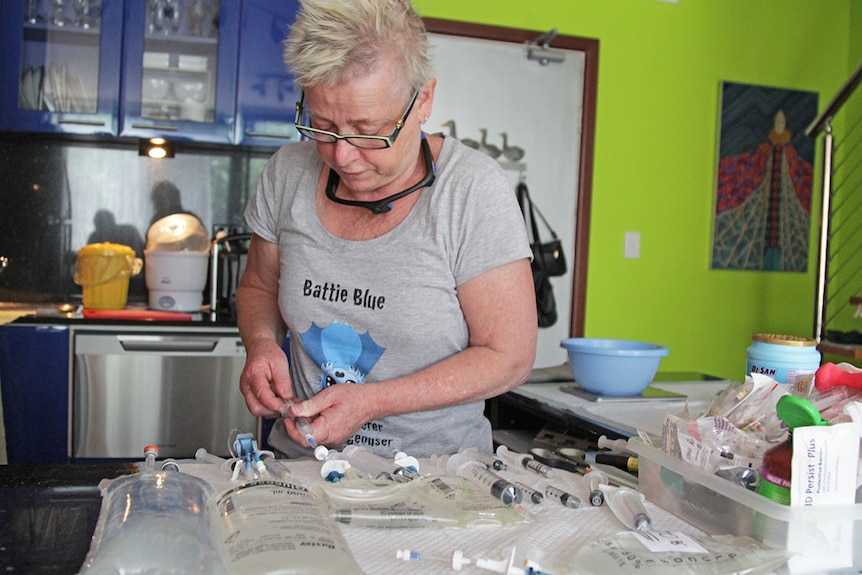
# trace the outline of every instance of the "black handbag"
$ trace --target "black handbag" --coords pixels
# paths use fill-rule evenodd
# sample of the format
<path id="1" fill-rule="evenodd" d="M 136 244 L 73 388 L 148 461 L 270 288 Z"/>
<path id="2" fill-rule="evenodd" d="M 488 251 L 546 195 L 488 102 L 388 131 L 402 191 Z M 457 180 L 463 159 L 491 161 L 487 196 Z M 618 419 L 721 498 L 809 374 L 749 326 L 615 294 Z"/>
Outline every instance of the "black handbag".
<path id="1" fill-rule="evenodd" d="M 565 274 L 567 270 L 566 261 L 561 242 L 539 209 L 530 199 L 528 189 L 525 183 L 520 182 L 517 187 L 518 200 L 525 219 L 531 249 L 533 253 L 533 268 L 540 266 L 549 277 L 561 276 Z M 539 232 L 537 221 L 537 214 L 551 235 L 552 239 L 546 242 L 542 242 Z"/>
<path id="2" fill-rule="evenodd" d="M 522 181 L 517 188 L 518 200 L 525 218 L 529 243 L 533 252 L 532 270 L 536 300 L 538 323 L 538 327 L 548 327 L 556 323 L 558 317 L 553 287 L 550 281 L 551 276 L 565 274 L 566 266 L 561 244 L 553 231 L 530 200 L 526 185 Z M 538 236 L 536 218 L 534 212 L 538 212 L 540 217 L 551 232 L 553 239 L 550 243 L 542 244 Z"/>

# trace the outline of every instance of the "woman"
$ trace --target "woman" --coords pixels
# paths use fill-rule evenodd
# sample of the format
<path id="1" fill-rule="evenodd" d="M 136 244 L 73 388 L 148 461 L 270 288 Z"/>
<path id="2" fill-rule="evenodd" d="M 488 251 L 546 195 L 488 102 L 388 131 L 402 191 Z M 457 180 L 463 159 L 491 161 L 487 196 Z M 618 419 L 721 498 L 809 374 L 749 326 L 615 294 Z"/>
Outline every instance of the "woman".
<path id="1" fill-rule="evenodd" d="M 499 164 L 453 139 L 423 134 L 421 126 L 431 113 L 435 87 L 424 26 L 408 0 L 305 0 L 285 45 L 285 60 L 304 92 L 296 111 L 297 130 L 310 141 L 285 146 L 267 163 L 245 215 L 253 234 L 246 268 L 237 293 L 238 322 L 248 358 L 239 384 L 252 414 L 273 417 L 289 402 L 291 417 L 309 417 L 316 442 L 333 446 L 349 443 L 366 446 L 385 456 L 397 449 L 416 456 L 451 453 L 468 446 L 491 451 L 490 425 L 483 415 L 483 401 L 523 383 L 534 362 L 537 328 L 529 251 L 520 211 Z M 290 456 L 303 453 L 307 443 L 290 418 L 274 427 L 269 443 Z M 287 329 L 290 333 L 290 367 L 280 346 Z"/>

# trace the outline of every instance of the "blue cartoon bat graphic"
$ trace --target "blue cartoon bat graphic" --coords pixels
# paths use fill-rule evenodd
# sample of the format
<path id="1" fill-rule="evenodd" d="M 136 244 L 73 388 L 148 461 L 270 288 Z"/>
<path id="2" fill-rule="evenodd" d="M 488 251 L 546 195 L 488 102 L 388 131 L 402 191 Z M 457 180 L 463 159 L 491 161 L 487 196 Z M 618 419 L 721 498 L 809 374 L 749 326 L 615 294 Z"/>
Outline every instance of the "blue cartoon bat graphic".
<path id="1" fill-rule="evenodd" d="M 311 358 L 321 367 L 322 372 L 319 384 L 320 389 L 339 383 L 364 383 L 366 377 L 386 349 L 375 343 L 369 333 L 359 334 L 346 323 L 334 322 L 325 328 L 321 328 L 314 322 L 306 332 L 300 334 L 303 345 Z"/>

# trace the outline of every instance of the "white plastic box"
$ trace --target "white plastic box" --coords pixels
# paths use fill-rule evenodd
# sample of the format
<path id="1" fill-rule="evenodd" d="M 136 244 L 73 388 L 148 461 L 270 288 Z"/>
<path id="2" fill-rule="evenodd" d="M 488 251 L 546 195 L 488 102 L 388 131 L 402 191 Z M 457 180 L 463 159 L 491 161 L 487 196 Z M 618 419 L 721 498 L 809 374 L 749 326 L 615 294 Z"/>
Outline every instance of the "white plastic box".
<path id="1" fill-rule="evenodd" d="M 862 567 L 862 504 L 808 508 L 781 505 L 720 477 L 708 473 L 686 462 L 668 455 L 634 438 L 629 441 L 629 448 L 639 455 L 639 489 L 649 500 L 712 535 L 732 534 L 749 536 L 771 547 L 789 550 L 799 554 L 790 559 L 788 566 L 789 573 L 859 572 Z"/>

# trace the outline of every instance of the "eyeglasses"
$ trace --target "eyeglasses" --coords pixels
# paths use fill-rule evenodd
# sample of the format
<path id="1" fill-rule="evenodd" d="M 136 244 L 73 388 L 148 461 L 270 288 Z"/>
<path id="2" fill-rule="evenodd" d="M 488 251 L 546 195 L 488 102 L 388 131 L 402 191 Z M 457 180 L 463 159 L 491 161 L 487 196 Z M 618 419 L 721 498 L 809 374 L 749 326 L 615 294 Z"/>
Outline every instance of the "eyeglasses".
<path id="1" fill-rule="evenodd" d="M 405 123 L 411 111 L 419 92 L 418 89 L 414 94 L 405 112 L 397 122 L 395 128 L 389 136 L 353 134 L 343 135 L 328 131 L 318 129 L 301 123 L 304 113 L 304 91 L 296 105 L 295 127 L 301 135 L 315 141 L 327 143 L 333 143 L 339 140 L 344 140 L 356 147 L 367 149 L 384 149 L 392 146 Z"/>

